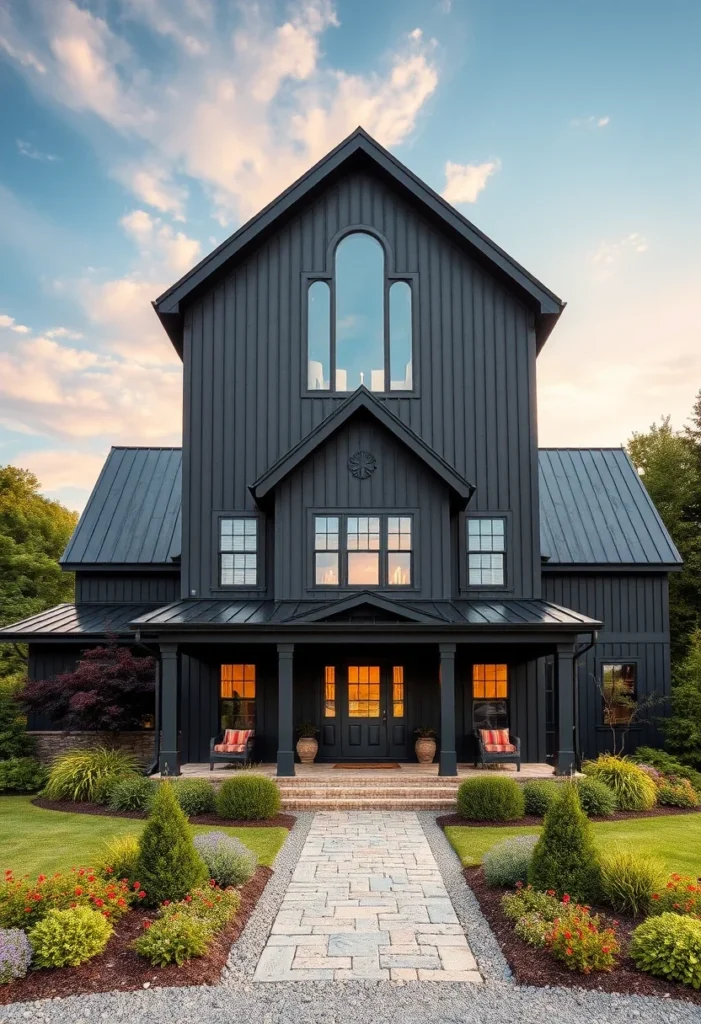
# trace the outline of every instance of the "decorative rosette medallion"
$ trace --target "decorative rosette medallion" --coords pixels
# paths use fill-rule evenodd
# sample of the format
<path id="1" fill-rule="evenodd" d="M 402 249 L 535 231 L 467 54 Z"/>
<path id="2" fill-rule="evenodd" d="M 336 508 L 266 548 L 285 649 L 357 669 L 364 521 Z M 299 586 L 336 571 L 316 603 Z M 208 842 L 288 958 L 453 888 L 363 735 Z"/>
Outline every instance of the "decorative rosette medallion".
<path id="1" fill-rule="evenodd" d="M 373 474 L 377 467 L 377 460 L 371 452 L 360 450 L 351 455 L 348 461 L 348 467 L 351 474 L 358 479 L 363 480 L 368 478 Z"/>

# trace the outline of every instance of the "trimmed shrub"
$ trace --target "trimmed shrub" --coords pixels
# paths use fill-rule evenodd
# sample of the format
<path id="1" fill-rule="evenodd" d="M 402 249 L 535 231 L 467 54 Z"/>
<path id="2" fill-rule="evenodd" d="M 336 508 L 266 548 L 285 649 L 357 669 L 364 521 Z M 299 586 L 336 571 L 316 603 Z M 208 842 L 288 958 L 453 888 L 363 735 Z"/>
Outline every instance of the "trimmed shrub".
<path id="1" fill-rule="evenodd" d="M 657 786 L 657 801 L 659 805 L 685 808 L 695 808 L 701 803 L 701 798 L 694 788 L 689 780 L 680 778 L 674 782 L 667 780 Z"/>
<path id="2" fill-rule="evenodd" d="M 535 889 L 530 886 L 520 888 L 517 892 L 506 894 L 501 901 L 501 906 L 506 917 L 512 921 L 516 921 L 529 914 L 538 914 L 545 922 L 552 922 L 562 911 L 562 905 L 554 894 Z"/>
<path id="3" fill-rule="evenodd" d="M 46 782 L 47 774 L 47 769 L 32 757 L 17 757 L 0 762 L 0 793 L 5 792 L 34 793 L 42 789 Z"/>
<path id="4" fill-rule="evenodd" d="M 499 843 L 484 854 L 482 861 L 482 866 L 486 881 L 490 886 L 510 888 L 519 883 L 525 884 L 528 876 L 528 868 L 538 836 L 532 835 L 525 835 L 507 839 Z"/>
<path id="5" fill-rule="evenodd" d="M 591 915 L 586 907 L 570 904 L 559 918 L 553 922 L 545 936 L 545 942 L 555 958 L 561 961 L 568 969 L 588 974 L 594 971 L 610 971 L 615 965 L 615 955 L 620 952 L 620 945 L 614 929 L 609 927 L 602 929 L 600 918 L 596 915 Z"/>
<path id="6" fill-rule="evenodd" d="M 616 798 L 612 789 L 598 778 L 586 777 L 576 779 L 577 791 L 582 809 L 588 817 L 604 817 L 612 815 L 617 808 Z"/>
<path id="7" fill-rule="evenodd" d="M 514 926 L 514 933 L 520 938 L 528 944 L 538 948 L 543 948 L 546 944 L 546 937 L 551 928 L 551 923 L 547 921 L 537 912 L 529 912 L 517 920 Z"/>
<path id="8" fill-rule="evenodd" d="M 217 794 L 217 813 L 222 819 L 243 820 L 263 820 L 272 818 L 280 811 L 280 796 L 278 788 L 272 780 L 264 776 L 245 772 L 225 781 Z"/>
<path id="9" fill-rule="evenodd" d="M 216 813 L 216 794 L 212 785 L 204 779 L 185 779 L 175 783 L 174 790 L 177 801 L 187 817 Z"/>
<path id="10" fill-rule="evenodd" d="M 523 786 L 523 791 L 525 802 L 525 814 L 543 817 L 557 795 L 557 787 L 558 783 L 541 780 L 535 780 L 527 782 Z"/>
<path id="11" fill-rule="evenodd" d="M 39 875 L 35 882 L 27 876 L 16 880 L 9 870 L 0 884 L 0 927 L 31 927 L 54 909 L 63 910 L 78 906 L 97 909 L 112 920 L 118 919 L 134 904 L 144 898 L 138 885 L 130 887 L 127 883 L 99 877 L 91 868 L 73 868 L 68 874 L 56 873 L 50 877 Z"/>
<path id="12" fill-rule="evenodd" d="M 581 808 L 575 783 L 569 782 L 559 785 L 558 797 L 546 814 L 543 829 L 534 850 L 528 873 L 528 880 L 536 889 L 553 890 L 560 896 L 567 894 L 578 902 L 588 902 L 596 897 L 599 886 L 599 869 L 591 824 Z"/>
<path id="13" fill-rule="evenodd" d="M 491 821 L 508 821 L 523 818 L 525 809 L 525 801 L 522 789 L 512 778 L 496 776 L 498 777 L 475 778 L 466 780 L 459 787 L 457 797 L 457 813 L 468 820 Z"/>
<path id="14" fill-rule="evenodd" d="M 582 769 L 585 774 L 606 784 L 613 792 L 618 807 L 622 810 L 648 810 L 655 806 L 657 797 L 655 783 L 638 765 L 622 758 L 609 755 L 602 755 L 595 761 L 585 762 Z"/>
<path id="15" fill-rule="evenodd" d="M 11 929 L 0 929 L 0 984 L 8 984 L 13 980 L 25 977 L 29 968 L 32 957 L 32 948 L 23 929 L 16 928 Z"/>
<path id="16" fill-rule="evenodd" d="M 183 914 L 201 918 L 209 924 L 213 931 L 217 932 L 221 930 L 235 917 L 240 905 L 240 895 L 233 889 L 223 890 L 211 885 L 207 887 L 195 889 L 182 900 L 176 903 L 163 905 L 159 911 L 159 917 Z"/>
<path id="17" fill-rule="evenodd" d="M 614 848 L 600 856 L 601 880 L 601 896 L 616 912 L 637 915 L 647 913 L 654 893 L 659 891 L 666 878 L 666 872 L 664 863 L 652 855 Z"/>
<path id="18" fill-rule="evenodd" d="M 120 880 L 125 880 L 131 887 L 138 879 L 139 839 L 133 835 L 126 836 L 118 837 L 105 844 L 105 856 L 99 870 L 104 877 Z"/>
<path id="19" fill-rule="evenodd" d="M 149 817 L 139 842 L 139 857 L 137 865 L 140 881 L 146 891 L 148 905 L 156 906 L 166 900 L 178 900 L 206 879 L 206 868 L 202 859 L 195 849 L 187 820 L 176 800 L 171 783 L 164 782 L 159 784 Z"/>
<path id="20" fill-rule="evenodd" d="M 106 946 L 113 932 L 112 925 L 100 911 L 84 907 L 75 907 L 70 909 L 60 910 L 52 910 L 32 928 L 28 937 L 34 952 L 33 963 L 35 967 L 49 968 L 54 967 L 77 966 L 102 952 Z"/>
<path id="21" fill-rule="evenodd" d="M 180 966 L 190 958 L 206 955 L 212 938 L 212 928 L 204 919 L 184 914 L 163 916 L 152 922 L 145 921 L 143 933 L 133 942 L 133 947 L 137 954 L 148 960 L 155 966 L 164 966 L 174 963 Z"/>
<path id="22" fill-rule="evenodd" d="M 250 850 L 239 840 L 224 833 L 215 831 L 197 835 L 193 838 L 195 847 L 206 864 L 210 877 L 223 889 L 244 884 L 255 872 L 257 865 L 257 858 L 254 852 Z"/>
<path id="23" fill-rule="evenodd" d="M 108 806 L 112 811 L 138 811 L 147 810 L 153 802 L 158 784 L 152 780 L 140 775 L 133 775 L 117 779 L 110 788 Z"/>
<path id="24" fill-rule="evenodd" d="M 669 912 L 701 918 L 701 885 L 690 876 L 673 873 L 664 885 L 652 894 L 649 915 L 654 916 Z"/>
<path id="25" fill-rule="evenodd" d="M 701 920 L 664 912 L 660 917 L 650 917 L 636 928 L 632 935 L 628 953 L 639 970 L 690 986 L 697 990 L 701 988 Z"/>
<path id="26" fill-rule="evenodd" d="M 26 717 L 18 700 L 19 690 L 19 685 L 4 678 L 0 683 L 0 761 L 30 756 L 33 752 L 35 740 L 26 733 Z"/>
<path id="27" fill-rule="evenodd" d="M 701 773 L 665 751 L 643 746 L 638 747 L 630 759 L 636 763 L 648 765 L 654 768 L 664 775 L 688 779 L 697 792 L 701 794 Z"/>
<path id="28" fill-rule="evenodd" d="M 109 775 L 101 778 L 96 782 L 93 788 L 93 793 L 92 802 L 100 805 L 107 806 L 110 799 L 112 788 L 125 776 L 117 775 Z M 129 773 L 130 778 L 132 773 Z"/>
<path id="29" fill-rule="evenodd" d="M 92 749 L 72 750 L 60 755 L 53 761 L 44 794 L 48 798 L 54 800 L 94 801 L 98 781 L 109 777 L 116 778 L 125 774 L 137 774 L 137 759 L 125 751 L 97 747 Z"/>

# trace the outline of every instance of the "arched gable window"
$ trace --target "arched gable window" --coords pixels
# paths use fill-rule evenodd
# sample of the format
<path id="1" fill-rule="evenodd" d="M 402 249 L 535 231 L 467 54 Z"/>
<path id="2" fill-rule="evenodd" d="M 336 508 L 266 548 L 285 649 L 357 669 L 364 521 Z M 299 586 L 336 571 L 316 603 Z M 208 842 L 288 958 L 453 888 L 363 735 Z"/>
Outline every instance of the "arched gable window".
<path id="1" fill-rule="evenodd" d="M 307 389 L 313 391 L 351 392 L 363 385 L 373 392 L 406 391 L 413 388 L 412 361 L 412 298 L 410 282 L 389 276 L 384 246 L 369 232 L 355 231 L 344 236 L 334 250 L 332 279 L 310 280 L 307 292 Z"/>

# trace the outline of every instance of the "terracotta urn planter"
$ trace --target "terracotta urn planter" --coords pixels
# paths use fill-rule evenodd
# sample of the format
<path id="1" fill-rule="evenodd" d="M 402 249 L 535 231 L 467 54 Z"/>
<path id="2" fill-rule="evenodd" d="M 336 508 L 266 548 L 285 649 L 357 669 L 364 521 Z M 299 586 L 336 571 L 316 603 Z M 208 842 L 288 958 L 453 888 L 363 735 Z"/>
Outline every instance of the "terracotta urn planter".
<path id="1" fill-rule="evenodd" d="M 297 753 L 302 764 L 309 764 L 313 763 L 318 751 L 318 743 L 315 737 L 300 737 L 297 742 L 296 747 Z"/>
<path id="2" fill-rule="evenodd" d="M 415 750 L 418 762 L 421 764 L 427 764 L 432 763 L 436 753 L 436 741 L 433 737 L 423 736 L 419 736 L 415 743 Z"/>

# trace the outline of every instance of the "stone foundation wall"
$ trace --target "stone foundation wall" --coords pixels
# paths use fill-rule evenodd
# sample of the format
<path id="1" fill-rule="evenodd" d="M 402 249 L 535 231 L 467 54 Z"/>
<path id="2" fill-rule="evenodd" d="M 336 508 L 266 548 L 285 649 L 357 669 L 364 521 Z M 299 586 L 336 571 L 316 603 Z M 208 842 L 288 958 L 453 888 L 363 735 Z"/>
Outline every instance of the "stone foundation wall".
<path id="1" fill-rule="evenodd" d="M 153 760 L 155 736 L 153 731 L 141 731 L 108 733 L 75 731 L 75 732 L 58 731 L 28 731 L 36 743 L 36 755 L 42 763 L 48 763 L 57 755 L 73 749 L 100 746 L 128 751 L 134 754 L 142 765 L 146 766 Z"/>

